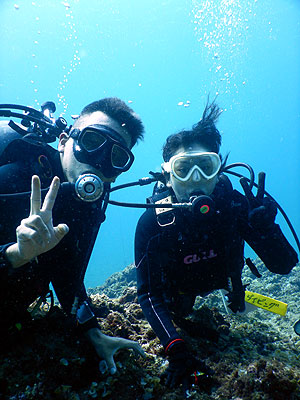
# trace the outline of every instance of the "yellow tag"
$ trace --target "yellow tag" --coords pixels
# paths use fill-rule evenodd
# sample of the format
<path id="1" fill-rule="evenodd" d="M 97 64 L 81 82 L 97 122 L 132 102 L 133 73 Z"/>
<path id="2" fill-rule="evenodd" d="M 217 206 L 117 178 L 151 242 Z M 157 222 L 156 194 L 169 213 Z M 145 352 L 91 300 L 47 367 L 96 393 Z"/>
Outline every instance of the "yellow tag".
<path id="1" fill-rule="evenodd" d="M 245 301 L 250 304 L 268 311 L 271 312 L 278 314 L 282 316 L 285 316 L 287 311 L 287 304 L 283 302 L 277 300 L 260 294 L 248 291 L 245 291 Z"/>
<path id="2" fill-rule="evenodd" d="M 172 202 L 172 197 L 170 196 L 167 197 L 162 199 L 155 202 L 155 204 L 171 204 Z M 157 215 L 158 215 L 165 212 L 172 210 L 171 208 L 165 208 L 161 207 L 163 208 L 155 208 L 155 211 Z"/>

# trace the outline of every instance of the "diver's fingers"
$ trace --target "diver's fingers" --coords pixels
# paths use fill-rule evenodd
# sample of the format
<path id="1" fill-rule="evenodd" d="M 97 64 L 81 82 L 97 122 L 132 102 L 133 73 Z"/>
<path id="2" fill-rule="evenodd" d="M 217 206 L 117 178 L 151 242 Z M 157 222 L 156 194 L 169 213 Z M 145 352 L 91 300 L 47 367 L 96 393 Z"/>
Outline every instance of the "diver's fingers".
<path id="1" fill-rule="evenodd" d="M 54 177 L 52 181 L 49 189 L 45 197 L 42 208 L 42 211 L 52 211 L 57 195 L 60 185 L 60 180 L 57 176 L 55 177 Z"/>
<path id="2" fill-rule="evenodd" d="M 107 365 L 108 370 L 110 373 L 111 374 L 115 374 L 117 370 L 114 360 L 113 355 L 113 353 L 110 353 L 109 356 L 106 357 L 105 361 Z"/>
<path id="3" fill-rule="evenodd" d="M 142 356 L 142 357 L 146 357 L 144 350 L 142 348 L 139 343 L 136 342 L 131 340 L 120 338 L 120 342 L 118 344 L 118 349 L 120 349 L 125 348 L 134 350 L 135 353 Z"/>
<path id="4" fill-rule="evenodd" d="M 248 199 L 250 201 L 254 200 L 255 199 L 253 194 L 248 183 L 246 177 L 245 179 L 244 177 L 240 179 L 240 183 L 244 191 L 245 195 Z"/>
<path id="5" fill-rule="evenodd" d="M 259 172 L 258 177 L 258 188 L 256 197 L 257 199 L 262 201 L 264 197 L 265 189 L 265 180 L 266 174 L 263 172 Z"/>
<path id="6" fill-rule="evenodd" d="M 65 224 L 60 224 L 53 228 L 53 229 L 57 242 L 59 242 L 69 231 L 69 227 Z"/>
<path id="7" fill-rule="evenodd" d="M 31 188 L 30 207 L 30 215 L 39 214 L 41 206 L 41 193 L 40 180 L 38 176 L 34 175 L 33 177 L 32 175 Z"/>
<path id="8" fill-rule="evenodd" d="M 189 389 L 190 385 L 189 381 L 187 377 L 184 377 L 182 380 L 182 388 L 185 398 L 189 398 L 190 397 L 189 393 Z"/>
<path id="9" fill-rule="evenodd" d="M 107 372 L 108 368 L 107 364 L 105 360 L 101 360 L 99 363 L 99 371 L 103 374 Z"/>

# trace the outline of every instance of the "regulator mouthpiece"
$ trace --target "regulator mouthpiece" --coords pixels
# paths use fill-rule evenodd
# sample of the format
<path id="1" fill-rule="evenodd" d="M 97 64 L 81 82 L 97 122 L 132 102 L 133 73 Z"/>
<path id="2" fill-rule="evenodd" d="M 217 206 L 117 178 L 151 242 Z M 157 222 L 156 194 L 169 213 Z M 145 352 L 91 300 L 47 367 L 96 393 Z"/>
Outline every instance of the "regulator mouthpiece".
<path id="1" fill-rule="evenodd" d="M 104 191 L 104 185 L 101 179 L 96 175 L 88 173 L 79 176 L 79 177 L 75 183 L 75 191 L 77 195 L 81 200 L 89 202 L 93 202 L 99 199 L 102 195 Z"/>
<path id="2" fill-rule="evenodd" d="M 201 196 L 192 196 L 190 199 L 191 205 L 191 209 L 194 214 L 196 214 L 201 215 L 199 214 L 205 215 L 210 214 L 213 208 L 213 201 L 209 196 L 203 195 L 199 195 Z"/>

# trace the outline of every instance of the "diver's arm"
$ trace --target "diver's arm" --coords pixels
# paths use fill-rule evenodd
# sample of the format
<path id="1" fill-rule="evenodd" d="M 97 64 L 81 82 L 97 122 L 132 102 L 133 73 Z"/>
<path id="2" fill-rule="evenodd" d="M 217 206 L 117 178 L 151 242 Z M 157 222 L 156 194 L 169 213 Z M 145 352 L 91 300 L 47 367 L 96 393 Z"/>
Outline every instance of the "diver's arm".
<path id="1" fill-rule="evenodd" d="M 249 206 L 247 203 L 247 199 L 239 192 L 235 191 L 235 200 L 241 204 L 241 210 L 239 218 L 239 228 L 242 237 L 257 254 L 261 259 L 270 271 L 279 274 L 288 274 L 297 263 L 298 261 L 298 257 L 296 252 L 290 244 L 282 232 L 279 225 L 275 223 L 276 209 L 273 220 L 266 224 L 263 217 L 258 217 L 255 222 L 249 220 Z M 257 207 L 260 213 L 264 212 L 268 213 L 267 206 L 274 208 L 274 204 L 265 202 L 264 205 L 265 210 L 261 207 Z"/>
<path id="2" fill-rule="evenodd" d="M 6 220 L 6 224 L 2 223 L 1 231 L 2 243 L 0 247 L 0 268 L 1 274 L 5 274 L 12 273 L 15 262 L 7 257 L 7 249 L 14 245 L 16 239 L 14 230 L 10 225 L 18 224 L 24 215 L 20 211 L 24 202 L 21 197 L 18 207 L 15 211 L 15 215 L 11 215 L 14 211 L 6 209 L 6 205 L 11 198 L 6 196 L 7 192 L 11 195 L 19 191 L 23 192 L 28 190 L 26 184 L 30 178 L 26 172 L 26 164 L 21 160 L 14 162 L 6 162 L 0 166 L 0 192 L 2 221 Z M 29 202 L 29 197 L 24 199 Z M 25 206 L 24 211 L 25 213 Z"/>
<path id="3" fill-rule="evenodd" d="M 289 243 L 283 234 L 278 224 L 275 224 L 267 229 L 256 230 L 250 227 L 244 236 L 246 241 L 257 254 L 271 272 L 279 274 L 288 274 L 297 263 L 298 259 L 297 253 Z"/>
<path id="4" fill-rule="evenodd" d="M 180 338 L 172 322 L 170 314 L 164 301 L 162 296 L 163 286 L 161 280 L 161 273 L 162 261 L 160 258 L 158 243 L 160 237 L 156 227 L 156 224 L 152 217 L 152 209 L 143 214 L 138 223 L 135 238 L 135 260 L 137 271 L 137 277 L 138 299 L 145 316 L 154 331 L 159 338 L 162 344 L 165 348 L 173 341 Z"/>
<path id="5" fill-rule="evenodd" d="M 0 271 L 1 277 L 5 276 L 6 275 L 10 272 L 12 268 L 12 264 L 11 263 L 8 259 L 6 255 L 6 251 L 8 247 L 9 247 L 14 243 L 7 243 L 9 244 L 1 245 L 0 246 Z"/>
<path id="6" fill-rule="evenodd" d="M 69 291 L 67 290 L 68 286 L 63 282 L 67 282 L 66 277 L 64 274 L 56 280 L 52 282 L 58 298 L 63 308 L 70 316 L 75 332 L 80 335 L 85 335 L 92 345 L 100 359 L 104 361 L 109 373 L 114 374 L 116 371 L 116 366 L 114 360 L 114 354 L 121 349 L 131 349 L 137 354 L 144 356 L 144 352 L 138 342 L 118 337 L 114 337 L 108 336 L 101 332 L 101 329 L 96 317 L 92 311 L 92 307 L 86 293 L 85 287 L 82 281 L 78 290 L 78 284 L 74 283 L 77 288 L 79 307 L 76 304 L 73 290 Z M 69 258 L 64 265 L 69 266 L 74 265 Z M 75 315 L 72 315 L 73 309 L 75 306 Z M 72 283 L 69 287 L 73 287 Z"/>

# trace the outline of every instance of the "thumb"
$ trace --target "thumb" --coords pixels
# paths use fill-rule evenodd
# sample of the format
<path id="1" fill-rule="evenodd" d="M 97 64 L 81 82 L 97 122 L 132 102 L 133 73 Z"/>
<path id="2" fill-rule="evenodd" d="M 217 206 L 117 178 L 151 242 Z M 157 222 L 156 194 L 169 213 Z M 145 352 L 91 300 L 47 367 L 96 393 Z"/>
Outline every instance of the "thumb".
<path id="1" fill-rule="evenodd" d="M 69 231 L 69 227 L 65 224 L 60 224 L 52 229 L 54 229 L 55 236 L 59 242 Z"/>
<path id="2" fill-rule="evenodd" d="M 107 366 L 109 371 L 112 375 L 116 373 L 117 369 L 114 361 L 113 356 L 111 353 L 107 358 L 106 356 L 105 362 L 106 360 Z"/>

